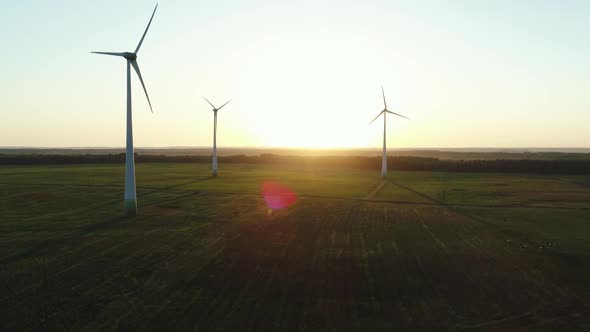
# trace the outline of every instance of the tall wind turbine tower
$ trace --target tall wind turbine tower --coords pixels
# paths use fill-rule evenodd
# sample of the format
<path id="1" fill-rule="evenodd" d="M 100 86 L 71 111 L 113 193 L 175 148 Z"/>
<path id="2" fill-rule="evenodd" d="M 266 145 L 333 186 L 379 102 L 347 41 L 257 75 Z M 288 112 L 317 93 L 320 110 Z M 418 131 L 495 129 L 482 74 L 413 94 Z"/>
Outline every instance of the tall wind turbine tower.
<path id="1" fill-rule="evenodd" d="M 208 99 L 203 96 L 204 99 L 213 107 L 214 117 L 214 128 L 213 145 L 212 170 L 212 174 L 215 178 L 217 176 L 218 166 L 217 160 L 216 141 L 217 119 L 217 112 L 231 101 L 231 99 L 218 108 L 215 107 Z"/>
<path id="2" fill-rule="evenodd" d="M 382 86 L 382 91 L 384 106 L 384 108 L 369 124 L 373 122 L 383 114 L 383 145 L 382 160 L 382 164 L 381 177 L 384 178 L 387 176 L 387 161 L 386 138 L 386 114 L 388 113 L 404 118 L 409 119 L 404 116 L 394 112 L 387 110 L 386 98 L 385 98 L 383 86 Z"/>
<path id="3" fill-rule="evenodd" d="M 133 67 L 142 85 L 144 91 L 151 111 L 153 111 L 149 97 L 137 62 L 137 54 L 141 46 L 148 31 L 158 6 L 156 3 L 155 8 L 144 32 L 134 52 L 93 52 L 91 53 L 106 55 L 117 56 L 125 58 L 127 63 L 126 74 L 127 72 L 127 101 L 126 108 L 127 112 L 126 119 L 127 123 L 126 128 L 126 153 L 124 207 L 126 215 L 134 217 L 137 213 L 136 186 L 135 177 L 133 137 L 132 114 L 131 91 L 131 67 Z"/>

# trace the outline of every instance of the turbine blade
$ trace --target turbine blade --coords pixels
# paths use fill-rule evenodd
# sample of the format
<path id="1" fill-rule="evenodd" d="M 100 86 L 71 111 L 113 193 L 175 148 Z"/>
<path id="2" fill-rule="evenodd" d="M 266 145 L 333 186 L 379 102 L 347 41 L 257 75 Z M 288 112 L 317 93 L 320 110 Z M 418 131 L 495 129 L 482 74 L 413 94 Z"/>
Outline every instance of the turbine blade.
<path id="1" fill-rule="evenodd" d="M 218 110 L 219 110 L 229 103 L 231 100 L 231 99 L 218 108 Z"/>
<path id="2" fill-rule="evenodd" d="M 153 111 L 150 99 L 143 80 L 139 67 L 136 61 L 130 61 L 137 74 L 142 85 L 144 91 L 146 95 L 148 103 L 150 107 L 151 112 L 153 113 Z"/>
<path id="3" fill-rule="evenodd" d="M 202 97 L 215 109 L 217 109 L 208 99 L 203 96 Z"/>
<path id="4" fill-rule="evenodd" d="M 410 119 L 400 114 L 393 112 L 392 112 L 388 110 L 386 110 L 386 112 L 391 114 L 396 115 L 409 120 Z"/>
<path id="5" fill-rule="evenodd" d="M 158 6 L 158 4 L 156 4 L 155 8 L 149 21 L 145 31 L 144 32 L 138 45 L 134 52 L 136 55 L 139 50 L 141 46 L 148 31 L 154 16 Z"/>
<path id="6" fill-rule="evenodd" d="M 384 92 L 383 85 L 380 87 L 382 88 L 382 92 L 384 104 L 384 108 L 387 109 L 387 106 Z"/>
<path id="7" fill-rule="evenodd" d="M 375 120 L 379 118 L 379 116 L 381 116 L 384 112 L 385 111 L 381 111 L 369 124 L 369 125 L 375 121 Z"/>
<path id="8" fill-rule="evenodd" d="M 115 56 L 119 56 L 124 57 L 125 53 L 119 52 L 90 52 L 94 54 L 108 55 Z"/>

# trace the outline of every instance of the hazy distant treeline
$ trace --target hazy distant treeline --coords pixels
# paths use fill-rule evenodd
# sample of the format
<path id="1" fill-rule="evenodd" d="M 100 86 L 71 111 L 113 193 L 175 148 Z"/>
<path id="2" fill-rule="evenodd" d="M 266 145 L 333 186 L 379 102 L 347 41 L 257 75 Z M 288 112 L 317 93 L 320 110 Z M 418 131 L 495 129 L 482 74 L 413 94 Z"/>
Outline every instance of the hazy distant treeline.
<path id="1" fill-rule="evenodd" d="M 390 169 L 397 170 L 468 172 L 505 172 L 528 173 L 564 174 L 590 174 L 590 160 L 522 160 L 508 159 L 486 160 L 443 160 L 436 158 L 400 156 L 396 157 L 389 157 L 388 164 Z M 238 163 L 304 166 L 321 167 L 341 167 L 381 169 L 381 157 L 351 156 L 287 156 L 271 154 L 262 154 L 256 156 L 236 155 L 219 157 L 219 163 Z M 125 163 L 125 154 L 94 155 L 12 155 L 0 154 L 0 165 L 45 165 L 70 164 Z M 155 162 L 184 163 L 211 163 L 211 156 L 173 156 L 136 154 L 135 159 L 137 163 Z"/>
<path id="2" fill-rule="evenodd" d="M 590 160 L 590 154 L 589 149 L 564 149 L 560 151 L 539 151 L 535 149 L 528 151 L 521 149 L 508 149 L 504 152 L 493 149 L 454 149 L 450 150 L 430 149 L 389 149 L 389 155 L 396 157 L 413 157 L 434 158 L 444 160 L 450 159 L 455 160 L 485 160 L 508 159 L 537 160 Z M 381 149 L 315 149 L 261 148 L 239 148 L 225 147 L 218 150 L 218 156 L 226 157 L 240 155 L 255 157 L 264 154 L 270 154 L 284 156 L 323 157 L 335 156 L 342 157 L 354 156 L 373 157 L 381 155 Z M 0 154 L 11 155 L 66 155 L 70 156 L 89 155 L 113 155 L 125 153 L 125 149 L 121 148 L 0 148 Z M 164 156 L 206 156 L 211 154 L 211 148 L 136 148 L 135 152 L 141 155 Z"/>

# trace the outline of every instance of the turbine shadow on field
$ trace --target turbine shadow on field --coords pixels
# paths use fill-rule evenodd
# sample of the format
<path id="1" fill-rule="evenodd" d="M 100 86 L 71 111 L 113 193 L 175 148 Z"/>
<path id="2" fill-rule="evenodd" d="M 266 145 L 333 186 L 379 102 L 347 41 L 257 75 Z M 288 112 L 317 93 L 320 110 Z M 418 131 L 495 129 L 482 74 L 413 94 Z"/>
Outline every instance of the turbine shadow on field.
<path id="1" fill-rule="evenodd" d="M 436 199 L 428 195 L 421 192 L 415 190 L 409 187 L 403 185 L 399 183 L 392 181 L 393 184 L 403 189 L 411 192 L 425 199 L 434 203 L 446 206 L 450 205 L 442 201 Z"/>
<path id="2" fill-rule="evenodd" d="M 367 195 L 361 198 L 363 200 L 370 200 L 386 185 L 387 181 L 388 180 L 383 179 L 375 185 Z"/>

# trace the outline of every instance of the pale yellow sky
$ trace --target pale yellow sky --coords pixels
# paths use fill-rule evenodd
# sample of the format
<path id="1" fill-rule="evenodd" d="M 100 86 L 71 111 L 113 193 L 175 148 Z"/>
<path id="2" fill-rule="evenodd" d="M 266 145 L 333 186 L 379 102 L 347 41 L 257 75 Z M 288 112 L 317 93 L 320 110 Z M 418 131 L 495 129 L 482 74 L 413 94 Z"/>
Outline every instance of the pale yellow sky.
<path id="1" fill-rule="evenodd" d="M 161 3 L 138 59 L 156 113 L 150 113 L 137 78 L 132 78 L 135 146 L 210 146 L 212 139 L 212 114 L 202 95 L 219 104 L 230 98 L 234 100 L 219 113 L 219 146 L 318 147 L 372 147 L 381 145 L 382 121 L 367 125 L 382 108 L 380 84 L 384 85 L 390 110 L 406 115 L 410 120 L 388 117 L 388 146 L 393 147 L 589 147 L 590 98 L 586 90 L 590 86 L 589 33 L 585 25 L 590 15 L 590 4 L 580 1 L 562 3 L 543 1 L 508 2 L 460 1 L 443 4 L 438 1 L 370 1 L 366 2 L 304 1 L 300 3 L 261 1 L 217 1 L 213 2 L 167 1 Z M 90 51 L 132 51 L 136 45 L 154 6 L 146 1 L 81 4 L 59 1 L 55 4 L 26 1 L 9 5 L 0 26 L 0 38 L 6 42 L 0 60 L 2 74 L 0 106 L 0 146 L 123 146 L 125 142 L 125 63 L 120 59 L 91 55 Z"/>

